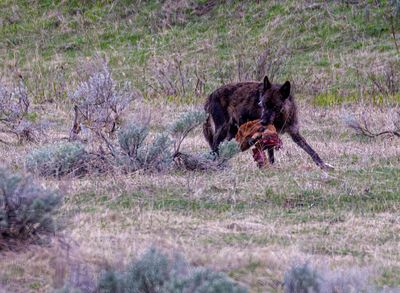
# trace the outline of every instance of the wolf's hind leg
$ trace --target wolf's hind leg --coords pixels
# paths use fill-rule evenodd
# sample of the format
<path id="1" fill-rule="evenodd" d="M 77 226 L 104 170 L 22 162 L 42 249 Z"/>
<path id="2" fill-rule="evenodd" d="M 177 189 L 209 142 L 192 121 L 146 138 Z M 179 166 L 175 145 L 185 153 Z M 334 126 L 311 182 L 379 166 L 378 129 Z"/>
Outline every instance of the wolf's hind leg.
<path id="1" fill-rule="evenodd" d="M 229 129 L 229 125 L 226 125 L 226 124 L 220 127 L 221 128 L 216 129 L 216 133 L 215 133 L 212 147 L 212 151 L 218 153 L 218 148 L 221 142 L 227 138 L 228 133 Z"/>

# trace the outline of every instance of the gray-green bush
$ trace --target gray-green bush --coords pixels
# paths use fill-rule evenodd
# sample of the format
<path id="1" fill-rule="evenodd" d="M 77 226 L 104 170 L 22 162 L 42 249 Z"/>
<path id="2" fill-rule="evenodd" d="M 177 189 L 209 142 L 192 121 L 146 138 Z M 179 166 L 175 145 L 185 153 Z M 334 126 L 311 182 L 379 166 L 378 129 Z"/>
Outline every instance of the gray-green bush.
<path id="1" fill-rule="evenodd" d="M 152 142 L 147 139 L 149 132 L 148 125 L 141 123 L 134 123 L 132 122 L 121 129 L 118 135 L 118 142 L 123 154 L 119 156 L 119 162 L 130 171 L 140 169 L 163 170 L 171 166 L 173 160 L 177 166 L 183 168 L 190 170 L 196 170 L 217 169 L 225 165 L 226 162 L 239 152 L 238 144 L 235 141 L 225 142 L 221 145 L 220 154 L 218 158 L 208 153 L 196 154 L 186 154 L 180 152 L 182 142 L 189 134 L 193 130 L 205 121 L 206 114 L 201 111 L 192 111 L 183 114 L 163 132 L 156 135 Z"/>
<path id="2" fill-rule="evenodd" d="M 0 250 L 17 248 L 22 244 L 27 242 L 38 243 L 42 240 L 45 240 L 45 236 L 55 231 L 55 223 L 53 219 L 53 215 L 57 206 L 61 203 L 61 197 L 54 192 L 44 189 L 33 182 L 31 177 L 18 174 L 14 174 L 5 168 L 0 168 Z"/>
<path id="3" fill-rule="evenodd" d="M 307 263 L 302 265 L 297 265 L 293 267 L 285 274 L 284 281 L 284 287 L 285 293 L 319 293 L 322 283 L 322 278 L 318 272 L 312 268 Z"/>
<path id="4" fill-rule="evenodd" d="M 28 154 L 25 160 L 26 169 L 31 172 L 47 177 L 56 177 L 58 178 L 70 174 L 74 176 L 78 176 L 84 174 L 86 171 L 87 152 L 82 144 L 74 142 L 59 142 L 61 143 L 46 145 L 39 148 L 35 149 Z"/>
<path id="5" fill-rule="evenodd" d="M 140 169 L 149 170 L 156 170 L 160 171 L 169 167 L 172 161 L 171 145 L 172 145 L 171 139 L 167 133 L 158 133 L 152 140 L 148 138 L 149 130 L 148 125 L 143 125 L 145 124 L 131 122 L 121 129 L 118 134 L 118 140 L 121 151 L 117 156 L 120 166 L 121 164 L 126 171 L 135 171 Z"/>
<path id="6" fill-rule="evenodd" d="M 216 272 L 206 268 L 201 267 L 199 268 L 191 268 L 187 275 L 176 276 L 172 278 L 170 282 L 169 281 L 165 287 L 165 292 L 200 293 L 209 293 L 228 292 L 235 293 L 248 292 L 245 288 L 239 286 L 230 279 L 224 274 L 219 272 Z"/>
<path id="7" fill-rule="evenodd" d="M 108 153 L 102 147 L 97 151 L 88 153 L 83 144 L 76 142 L 60 142 L 56 144 L 46 145 L 33 150 L 26 156 L 25 165 L 27 170 L 42 176 L 60 178 L 64 176 L 81 176 L 89 173 L 98 172 L 103 173 L 116 167 L 120 168 L 125 172 L 133 172 L 138 170 L 155 171 L 162 171 L 172 167 L 173 161 L 179 167 L 183 167 L 190 170 L 197 170 L 216 169 L 226 166 L 226 162 L 240 151 L 236 141 L 223 142 L 220 147 L 220 153 L 218 157 L 208 153 L 196 154 L 184 154 L 179 151 L 183 141 L 191 131 L 204 121 L 206 115 L 202 112 L 193 111 L 184 114 L 162 132 L 156 133 L 151 139 L 148 123 L 131 121 L 118 131 L 117 139 L 107 139 L 102 136 L 108 147 Z"/>
<path id="8" fill-rule="evenodd" d="M 188 154 L 180 152 L 181 145 L 183 141 L 192 130 L 203 123 L 206 118 L 206 114 L 201 111 L 193 111 L 184 114 L 171 125 L 168 130 L 173 138 L 174 144 L 174 160 L 177 166 L 189 170 L 214 170 L 226 166 L 226 163 L 240 151 L 238 143 L 234 140 L 230 141 L 225 141 L 221 144 L 220 149 L 219 156 L 206 152 L 198 154 Z"/>
<path id="9" fill-rule="evenodd" d="M 169 258 L 164 254 L 156 249 L 152 248 L 141 257 L 142 258 L 128 266 L 127 270 L 121 273 L 111 272 L 107 272 L 103 274 L 99 281 L 98 291 L 105 293 L 111 292 L 124 293 L 155 293 L 159 292 L 172 293 L 178 292 L 187 293 L 207 293 L 211 292 L 230 293 L 236 293 L 247 292 L 246 289 L 240 286 L 224 274 L 201 267 L 192 267 L 181 257 Z"/>
<path id="10" fill-rule="evenodd" d="M 369 273 L 367 269 L 357 268 L 331 270 L 327 268 L 319 270 L 312 267 L 307 263 L 293 266 L 285 275 L 284 280 L 284 287 L 285 293 L 337 293 L 360 292 L 380 292 L 382 291 L 373 286 L 368 283 Z"/>

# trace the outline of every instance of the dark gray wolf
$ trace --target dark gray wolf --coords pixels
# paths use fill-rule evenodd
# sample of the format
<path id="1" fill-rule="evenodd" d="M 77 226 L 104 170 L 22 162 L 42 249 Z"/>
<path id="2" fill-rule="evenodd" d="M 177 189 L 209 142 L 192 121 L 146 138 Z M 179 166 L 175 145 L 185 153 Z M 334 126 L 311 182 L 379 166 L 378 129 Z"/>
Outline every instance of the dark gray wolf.
<path id="1" fill-rule="evenodd" d="M 296 104 L 293 97 L 290 92 L 291 86 L 288 80 L 283 85 L 277 84 L 271 84 L 266 75 L 263 82 L 242 82 L 225 85 L 217 89 L 208 96 L 204 108 L 208 115 L 207 119 L 203 126 L 203 133 L 213 152 L 218 153 L 218 147 L 221 142 L 226 139 L 230 140 L 235 137 L 240 125 L 249 121 L 257 119 L 261 119 L 263 125 L 274 124 L 278 133 L 288 133 L 295 143 L 308 153 L 316 164 L 323 169 L 333 169 L 330 165 L 326 164 L 306 141 L 299 131 L 298 112 Z M 274 149 L 268 150 L 270 164 L 274 164 Z"/>

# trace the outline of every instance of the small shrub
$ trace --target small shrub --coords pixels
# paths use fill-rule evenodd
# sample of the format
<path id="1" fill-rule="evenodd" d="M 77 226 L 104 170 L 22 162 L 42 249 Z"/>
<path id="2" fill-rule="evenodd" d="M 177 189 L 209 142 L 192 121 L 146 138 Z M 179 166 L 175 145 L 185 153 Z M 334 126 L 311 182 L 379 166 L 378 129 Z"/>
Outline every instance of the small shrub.
<path id="1" fill-rule="evenodd" d="M 166 287 L 166 292 L 198 293 L 210 293 L 225 292 L 236 293 L 247 292 L 247 290 L 241 287 L 226 276 L 225 274 L 213 271 L 209 269 L 200 267 L 202 268 L 198 268 L 192 269 L 190 273 L 186 276 L 177 276 L 168 283 Z"/>
<path id="2" fill-rule="evenodd" d="M 32 178 L 23 176 L 18 174 L 13 174 L 4 168 L 0 168 L 0 250 L 7 248 L 13 249 L 23 242 L 32 242 L 39 243 L 43 236 L 47 235 L 55 231 L 55 225 L 52 216 L 56 207 L 60 204 L 61 198 L 53 192 L 44 189 L 32 182 Z"/>
<path id="3" fill-rule="evenodd" d="M 34 113 L 29 112 L 30 102 L 26 88 L 22 79 L 22 77 L 19 81 L 18 87 L 12 89 L 8 89 L 4 86 L 0 84 L 0 132 L 15 135 L 20 142 L 25 141 L 35 141 L 38 139 L 39 131 L 39 125 L 34 122 Z"/>
<path id="4" fill-rule="evenodd" d="M 113 271 L 105 271 L 100 278 L 98 285 L 98 291 L 101 293 L 122 293 L 124 289 L 125 286 L 124 281 L 121 275 Z"/>
<path id="5" fill-rule="evenodd" d="M 292 268 L 285 274 L 284 281 L 284 287 L 285 293 L 319 293 L 321 288 L 322 280 L 321 276 L 317 271 L 313 269 L 307 264 L 301 265 L 297 265 Z"/>
<path id="6" fill-rule="evenodd" d="M 209 153 L 195 154 L 188 154 L 180 152 L 181 145 L 183 141 L 192 130 L 204 122 L 206 118 L 206 114 L 203 112 L 197 111 L 193 111 L 184 114 L 173 123 L 168 130 L 173 138 L 174 144 L 174 152 L 173 156 L 175 164 L 180 168 L 191 170 L 215 170 L 225 166 L 228 160 L 229 160 L 240 151 L 238 143 L 235 140 L 223 142 L 220 146 L 219 157 Z"/>
<path id="7" fill-rule="evenodd" d="M 219 155 L 218 159 L 221 164 L 222 164 L 233 158 L 234 156 L 240 152 L 240 147 L 236 140 L 233 140 L 229 141 L 224 141 L 219 147 Z"/>
<path id="8" fill-rule="evenodd" d="M 120 130 L 118 134 L 118 141 L 121 148 L 128 156 L 132 157 L 136 157 L 138 150 L 141 146 L 146 138 L 149 132 L 148 125 L 137 123 L 130 123 Z"/>
<path id="9" fill-rule="evenodd" d="M 162 292 L 161 290 L 165 283 L 169 281 L 169 261 L 166 255 L 153 248 L 143 255 L 143 257 L 129 267 L 126 272 L 125 279 L 125 284 L 126 288 L 125 292 Z"/>
<path id="10" fill-rule="evenodd" d="M 206 118 L 206 113 L 203 111 L 191 111 L 184 114 L 179 118 L 170 126 L 168 130 L 174 139 L 174 153 L 178 153 L 181 145 L 183 141 L 192 130 L 203 123 Z"/>
<path id="11" fill-rule="evenodd" d="M 164 133 L 161 133 L 156 135 L 156 136 L 152 142 L 145 145 L 139 149 L 138 158 L 141 164 L 144 169 L 158 170 L 162 170 L 168 168 L 172 162 L 172 157 L 171 146 L 172 142 L 168 134 Z"/>
<path id="12" fill-rule="evenodd" d="M 78 143 L 63 142 L 57 144 L 47 145 L 34 150 L 27 155 L 25 162 L 26 169 L 29 171 L 34 172 L 46 177 L 50 176 L 58 178 L 70 174 L 77 176 L 82 175 L 85 171 L 85 162 L 87 159 L 87 153 L 85 150 L 83 145 Z"/>
<path id="13" fill-rule="evenodd" d="M 399 60 L 386 63 L 379 72 L 369 72 L 367 76 L 370 81 L 371 81 L 373 90 L 371 94 L 380 94 L 386 97 L 390 96 L 394 96 L 400 92 L 400 67 Z"/>
<path id="14" fill-rule="evenodd" d="M 127 169 L 131 171 L 140 169 L 153 170 L 162 170 L 169 167 L 178 153 L 182 142 L 192 130 L 205 121 L 205 113 L 197 111 L 193 111 L 184 114 L 168 127 L 166 132 L 157 134 L 152 141 L 146 141 L 149 133 L 148 124 L 142 123 L 136 123 L 132 122 L 121 129 L 118 134 L 118 141 L 123 154 L 119 156 L 119 161 Z"/>
<path id="15" fill-rule="evenodd" d="M 205 121 L 206 117 L 206 113 L 203 111 L 193 111 L 182 114 L 169 128 L 169 130 L 174 136 L 186 134 L 199 125 Z"/>
<path id="16" fill-rule="evenodd" d="M 371 138 L 373 138 L 384 135 L 387 136 L 395 136 L 400 138 L 400 112 L 397 112 L 397 114 L 398 118 L 393 121 L 393 126 L 394 126 L 392 130 L 374 131 L 372 131 L 370 127 L 366 118 L 367 117 L 363 117 L 363 118 L 359 120 L 352 114 L 347 114 L 347 115 L 343 117 L 344 122 L 346 126 L 354 130 L 357 135 L 365 136 Z"/>
<path id="17" fill-rule="evenodd" d="M 121 130 L 118 134 L 118 141 L 122 153 L 117 156 L 119 162 L 127 171 L 135 171 L 140 169 L 151 170 L 162 170 L 168 167 L 172 161 L 171 147 L 172 141 L 167 133 L 160 133 L 151 141 L 146 141 L 149 132 L 148 127 L 149 126 L 138 123 L 130 123 L 121 129 Z"/>
<path id="18" fill-rule="evenodd" d="M 118 88 L 109 71 L 107 64 L 103 62 L 98 68 L 93 69 L 88 80 L 81 82 L 75 90 L 69 93 L 69 97 L 74 104 L 74 121 L 70 135 L 70 139 L 75 139 L 81 130 L 82 125 L 92 131 L 97 137 L 101 137 L 103 132 L 113 134 L 118 127 L 121 115 L 128 105 L 135 97 L 136 92 L 132 90 L 130 84 L 126 83 Z"/>
<path id="19" fill-rule="evenodd" d="M 224 141 L 219 147 L 219 155 L 214 154 L 209 152 L 197 154 L 189 154 L 178 152 L 174 154 L 174 161 L 177 167 L 182 169 L 191 170 L 216 170 L 221 169 L 226 167 L 229 160 L 233 158 L 240 150 L 239 144 L 234 140 L 229 141 Z"/>
<path id="20" fill-rule="evenodd" d="M 377 292 L 379 291 L 368 283 L 369 274 L 367 270 L 358 268 L 342 269 L 332 271 L 328 269 L 325 269 L 318 271 L 312 268 L 307 264 L 297 265 L 292 268 L 285 274 L 284 281 L 284 289 L 286 293 L 303 293 L 301 292 L 310 293 L 336 293 L 359 292 Z"/>
<path id="21" fill-rule="evenodd" d="M 172 260 L 156 249 L 152 248 L 146 253 L 138 261 L 131 264 L 126 271 L 121 273 L 109 272 L 104 273 L 99 281 L 98 290 L 103 293 L 113 292 L 122 293 L 173 293 L 177 292 L 188 293 L 218 292 L 223 293 L 247 292 L 247 290 L 236 283 L 224 274 L 212 271 L 212 270 L 200 267 L 196 268 L 191 266 L 181 257 L 176 257 Z"/>

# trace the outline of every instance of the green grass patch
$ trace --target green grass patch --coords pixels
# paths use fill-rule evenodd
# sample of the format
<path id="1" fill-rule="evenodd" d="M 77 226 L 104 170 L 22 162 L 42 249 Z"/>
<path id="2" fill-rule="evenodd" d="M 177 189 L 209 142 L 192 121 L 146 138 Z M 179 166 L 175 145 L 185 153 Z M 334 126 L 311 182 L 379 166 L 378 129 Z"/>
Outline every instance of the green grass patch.
<path id="1" fill-rule="evenodd" d="M 330 255 L 336 255 L 345 256 L 349 255 L 359 259 L 362 260 L 366 258 L 369 254 L 365 251 L 346 246 L 342 247 L 337 247 L 333 245 L 329 245 L 329 243 L 323 242 L 314 242 L 316 243 L 305 244 L 307 245 L 303 248 L 304 252 L 311 253 L 311 254 Z"/>
<path id="2" fill-rule="evenodd" d="M 323 107 L 327 107 L 345 104 L 355 102 L 358 100 L 357 97 L 353 96 L 342 96 L 332 93 L 323 93 L 318 95 L 313 98 L 313 105 L 316 106 Z"/>
<path id="3" fill-rule="evenodd" d="M 397 288 L 400 287 L 400 267 L 388 267 L 390 268 L 385 268 L 381 274 L 375 281 L 379 286 L 388 286 L 393 288 Z"/>
<path id="4" fill-rule="evenodd" d="M 258 245 L 262 246 L 271 245 L 279 245 L 286 246 L 290 244 L 290 238 L 285 236 L 275 235 L 268 234 L 268 235 L 257 235 L 243 232 L 238 233 L 232 233 L 224 234 L 221 238 L 225 245 L 233 246 L 238 245 Z"/>
<path id="5" fill-rule="evenodd" d="M 188 213 L 199 213 L 203 211 L 211 211 L 217 214 L 233 211 L 243 211 L 247 206 L 246 202 L 229 203 L 221 201 L 217 201 L 208 199 L 193 199 L 188 196 L 186 198 L 186 193 L 179 190 L 174 190 L 168 189 L 164 190 L 160 189 L 153 193 L 136 192 L 132 193 L 124 193 L 114 199 L 104 202 L 105 205 L 113 209 L 132 209 L 136 207 L 140 207 L 149 210 L 161 210 Z"/>
<path id="6" fill-rule="evenodd" d="M 304 76 L 310 68 L 323 75 L 330 75 L 331 64 L 338 68 L 344 67 L 341 56 L 343 52 L 357 57 L 357 49 L 380 47 L 379 52 L 384 52 L 387 59 L 396 52 L 388 30 L 388 23 L 384 21 L 385 6 L 369 4 L 370 18 L 367 22 L 362 11 L 352 11 L 343 3 L 328 3 L 329 14 L 315 7 L 317 18 L 313 18 L 314 10 L 305 9 L 290 0 L 286 3 L 234 1 L 226 4 L 218 4 L 200 16 L 193 8 L 179 10 L 182 21 L 173 21 L 165 27 L 160 26 L 160 15 L 171 12 L 162 11 L 163 3 L 159 1 L 130 2 L 121 0 L 116 4 L 109 1 L 91 2 L 69 1 L 42 1 L 31 5 L 24 1 L 0 3 L 0 17 L 3 21 L 0 32 L 0 56 L 8 62 L 14 60 L 18 51 L 18 64 L 26 80 L 30 79 L 33 74 L 28 68 L 33 68 L 32 63 L 42 62 L 45 67 L 56 59 L 59 64 L 67 63 L 74 66 L 84 57 L 100 54 L 113 60 L 112 65 L 118 69 L 118 78 L 128 79 L 146 95 L 155 81 L 144 77 L 144 73 L 152 77 L 150 59 L 154 57 L 167 60 L 173 55 L 179 53 L 190 69 L 186 76 L 190 80 L 195 79 L 195 71 L 203 73 L 207 92 L 202 97 L 221 84 L 236 80 L 239 61 L 245 66 L 242 74 L 253 80 L 257 59 L 266 47 L 271 48 L 271 61 L 280 47 L 285 46 L 291 53 L 281 68 L 276 81 L 280 82 L 285 78 L 295 79 Z M 355 83 L 346 85 L 344 80 L 354 79 L 350 77 L 339 81 L 332 81 L 332 86 L 346 91 L 351 95 L 321 94 L 315 98 L 314 105 L 329 106 L 358 101 L 352 95 L 360 95 L 354 89 Z M 201 99 L 192 97 L 189 93 L 178 98 L 179 103 L 198 103 Z M 313 61 L 316 53 L 329 56 L 329 60 L 324 58 L 317 62 Z M 45 72 L 43 79 L 53 76 L 51 72 Z M 130 69 L 121 73 L 120 66 Z M 179 84 L 179 78 L 172 81 Z M 65 78 L 70 77 L 70 71 Z"/>
<path id="7" fill-rule="evenodd" d="M 291 181 L 286 183 L 287 188 L 279 192 L 275 192 L 270 188 L 265 189 L 265 201 L 280 207 L 289 214 L 296 214 L 300 213 L 300 217 L 309 217 L 307 210 L 310 211 L 312 220 L 312 213 L 331 211 L 353 211 L 359 213 L 368 213 L 395 212 L 400 210 L 400 186 L 397 178 L 400 178 L 400 169 L 387 167 L 385 168 L 382 167 L 363 170 L 350 170 L 340 174 L 338 179 L 329 180 L 325 182 L 325 188 L 313 189 L 301 189 Z M 347 184 L 342 184 L 343 180 L 350 183 L 352 188 L 350 190 Z"/>

